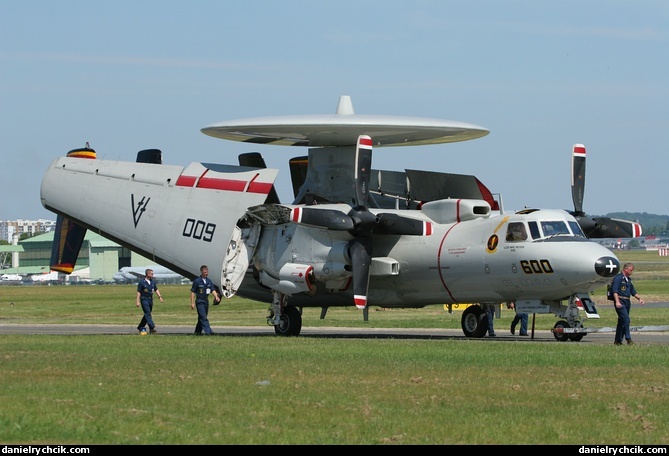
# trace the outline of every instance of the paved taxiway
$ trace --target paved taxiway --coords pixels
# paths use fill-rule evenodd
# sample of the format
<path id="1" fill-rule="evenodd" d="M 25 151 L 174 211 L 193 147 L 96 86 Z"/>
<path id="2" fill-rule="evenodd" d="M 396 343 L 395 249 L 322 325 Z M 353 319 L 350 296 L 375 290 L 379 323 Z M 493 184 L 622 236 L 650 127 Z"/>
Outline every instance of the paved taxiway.
<path id="1" fill-rule="evenodd" d="M 371 339 L 377 338 L 396 339 L 414 339 L 453 340 L 489 342 L 546 342 L 559 343 L 551 331 L 546 330 L 536 331 L 528 337 L 512 336 L 508 330 L 497 329 L 497 337 L 471 338 L 465 337 L 460 329 L 416 328 L 401 329 L 395 328 L 303 327 L 299 337 L 342 338 Z M 4 334 L 99 335 L 115 335 L 138 336 L 135 326 L 119 325 L 29 324 L 12 324 L 2 323 L 0 327 L 0 334 Z M 245 336 L 260 336 L 277 337 L 272 326 L 212 326 L 216 337 Z M 632 331 L 632 339 L 638 344 L 669 344 L 669 331 Z M 190 325 L 157 326 L 158 333 L 146 337 L 175 336 L 192 336 L 194 326 Z M 588 334 L 578 343 L 613 344 L 614 332 L 597 332 Z"/>
<path id="2" fill-rule="evenodd" d="M 498 342 L 542 342 L 565 343 L 569 342 L 558 342 L 551 331 L 547 330 L 536 331 L 528 337 L 512 336 L 506 328 L 497 328 L 497 337 L 471 338 L 465 337 L 461 329 L 419 328 L 361 328 L 339 327 L 302 327 L 300 337 L 343 338 L 372 339 L 376 338 L 399 339 L 428 339 L 443 340 L 447 339 L 467 341 Z M 36 324 L 22 324 L 0 323 L 0 334 L 38 334 L 121 335 L 138 336 L 134 325 L 116 325 Z M 272 326 L 212 326 L 216 336 L 260 336 L 277 337 Z M 632 337 L 635 342 L 641 344 L 652 343 L 669 345 L 669 331 L 632 331 Z M 158 333 L 146 337 L 154 337 L 164 335 L 193 335 L 194 325 L 171 325 L 157 327 Z M 599 332 L 588 333 L 579 343 L 613 344 L 614 331 Z M 646 303 L 646 307 L 669 307 L 667 302 Z M 586 319 L 585 327 L 597 327 L 596 323 L 591 325 Z"/>

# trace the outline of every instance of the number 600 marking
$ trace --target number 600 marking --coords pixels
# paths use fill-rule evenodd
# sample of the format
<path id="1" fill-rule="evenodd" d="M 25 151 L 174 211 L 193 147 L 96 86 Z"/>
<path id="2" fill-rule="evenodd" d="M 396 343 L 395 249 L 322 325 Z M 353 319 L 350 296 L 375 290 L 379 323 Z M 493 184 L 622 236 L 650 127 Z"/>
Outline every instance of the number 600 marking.
<path id="1" fill-rule="evenodd" d="M 207 223 L 201 220 L 187 219 L 182 233 L 183 237 L 192 237 L 193 239 L 202 240 L 206 242 L 210 242 L 212 241 L 216 225 L 211 223 Z"/>
<path id="2" fill-rule="evenodd" d="M 549 273 L 553 273 L 554 271 L 550 263 L 546 258 L 541 260 L 521 260 L 520 263 L 523 270 L 526 274 L 534 274 Z"/>

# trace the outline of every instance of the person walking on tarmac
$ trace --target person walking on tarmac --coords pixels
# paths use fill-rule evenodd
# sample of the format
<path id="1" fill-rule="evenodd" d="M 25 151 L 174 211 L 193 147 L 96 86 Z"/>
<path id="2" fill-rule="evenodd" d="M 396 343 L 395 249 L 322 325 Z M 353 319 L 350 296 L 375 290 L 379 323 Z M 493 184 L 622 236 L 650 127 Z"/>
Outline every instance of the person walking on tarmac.
<path id="1" fill-rule="evenodd" d="M 137 284 L 136 303 L 136 307 L 141 307 L 143 311 L 143 316 L 137 328 L 140 333 L 146 332 L 146 325 L 148 324 L 150 334 L 151 333 L 156 333 L 155 324 L 152 318 L 153 300 L 153 293 L 155 292 L 162 304 L 163 298 L 153 277 L 154 273 L 153 269 L 145 269 L 145 277 Z"/>
<path id="2" fill-rule="evenodd" d="M 205 264 L 200 267 L 200 276 L 193 280 L 191 291 L 191 309 L 197 309 L 198 320 L 195 329 L 194 335 L 214 335 L 208 320 L 209 303 L 208 299 L 210 294 L 214 294 L 215 298 L 215 304 L 219 303 L 221 299 L 212 281 L 208 277 L 208 268 Z"/>
<path id="3" fill-rule="evenodd" d="M 491 337 L 496 337 L 496 334 L 494 328 L 495 309 L 493 305 L 489 304 L 486 308 L 486 312 L 488 325 L 488 336 Z"/>
<path id="4" fill-rule="evenodd" d="M 510 331 L 512 335 L 515 335 L 515 328 L 520 321 L 520 329 L 519 336 L 528 336 L 528 314 L 523 312 L 518 312 L 514 302 L 508 304 L 508 308 L 516 310 L 515 315 L 510 327 Z"/>
<path id="5" fill-rule="evenodd" d="M 635 345 L 631 338 L 630 329 L 630 319 L 629 315 L 631 307 L 630 297 L 634 297 L 638 300 L 640 305 L 644 305 L 644 300 L 640 298 L 632 282 L 631 275 L 634 270 L 634 264 L 629 262 L 624 264 L 621 272 L 612 280 L 611 289 L 614 298 L 615 308 L 618 318 L 614 342 L 615 345 L 622 345 L 624 337 L 628 345 Z"/>

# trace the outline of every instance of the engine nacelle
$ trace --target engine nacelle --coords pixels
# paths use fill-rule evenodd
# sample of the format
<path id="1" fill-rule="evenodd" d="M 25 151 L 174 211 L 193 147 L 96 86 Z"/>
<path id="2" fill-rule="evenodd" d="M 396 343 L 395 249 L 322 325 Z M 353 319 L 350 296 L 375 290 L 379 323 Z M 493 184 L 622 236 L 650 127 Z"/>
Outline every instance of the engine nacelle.
<path id="1" fill-rule="evenodd" d="M 313 271 L 313 267 L 309 265 L 286 263 L 280 270 L 278 279 L 269 275 L 264 271 L 260 271 L 260 282 L 264 285 L 289 296 L 298 293 L 304 293 L 312 295 L 316 292 L 316 288 L 312 285 Z"/>
<path id="2" fill-rule="evenodd" d="M 481 218 L 489 218 L 491 211 L 491 207 L 485 200 L 467 199 L 444 199 L 440 200 L 432 201 L 423 204 L 421 208 L 422 212 L 435 222 L 443 224 L 459 222 Z"/>

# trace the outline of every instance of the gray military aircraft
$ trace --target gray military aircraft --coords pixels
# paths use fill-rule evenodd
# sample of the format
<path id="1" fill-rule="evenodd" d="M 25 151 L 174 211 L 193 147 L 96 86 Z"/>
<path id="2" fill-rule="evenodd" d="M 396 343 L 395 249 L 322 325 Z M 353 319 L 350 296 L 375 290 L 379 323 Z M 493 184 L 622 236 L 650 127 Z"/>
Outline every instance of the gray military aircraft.
<path id="1" fill-rule="evenodd" d="M 84 231 L 88 228 L 186 277 L 197 277 L 201 263 L 208 264 L 211 278 L 227 298 L 237 295 L 270 303 L 267 320 L 277 335 L 298 336 L 302 325 L 301 308 L 319 307 L 323 319 L 329 306 L 358 306 L 366 319 L 369 306 L 405 308 L 470 303 L 462 317 L 462 331 L 469 337 L 484 337 L 488 324 L 485 310 L 492 305 L 498 311 L 502 303 L 515 302 L 518 309 L 558 315 L 557 328 L 582 328 L 580 309 L 589 317 L 599 317 L 588 294 L 607 283 L 620 269 L 620 262 L 612 252 L 587 237 L 581 226 L 598 223 L 582 213 L 582 181 L 576 180 L 575 216 L 564 210 L 526 209 L 508 214 L 481 181 L 471 176 L 417 170 L 387 171 L 371 169 L 373 148 L 408 145 L 428 145 L 476 139 L 490 133 L 484 127 L 460 122 L 420 118 L 355 114 L 349 97 L 343 96 L 334 115 L 282 116 L 225 121 L 202 128 L 202 132 L 213 137 L 250 143 L 308 147 L 308 155 L 289 160 L 295 201 L 281 204 L 273 185 L 279 170 L 267 168 L 260 153 L 240 154 L 239 166 L 197 162 L 184 166 L 162 164 L 162 153 L 156 149 L 139 151 L 136 163 L 97 159 L 93 148 L 76 149 L 52 162 L 42 179 L 41 198 L 43 206 L 59 215 L 52 257 L 52 268 L 66 272 L 73 268 Z M 557 340 L 580 340 L 585 334 L 556 332 Z M 603 234 L 591 229 L 592 237 Z"/>
<path id="2" fill-rule="evenodd" d="M 114 281 L 118 283 L 136 283 L 146 277 L 146 269 L 152 269 L 154 273 L 154 280 L 159 283 L 164 283 L 177 282 L 184 278 L 182 275 L 160 265 L 150 265 L 148 266 L 136 266 L 134 267 L 128 266 L 120 268 L 118 272 L 113 277 Z"/>

